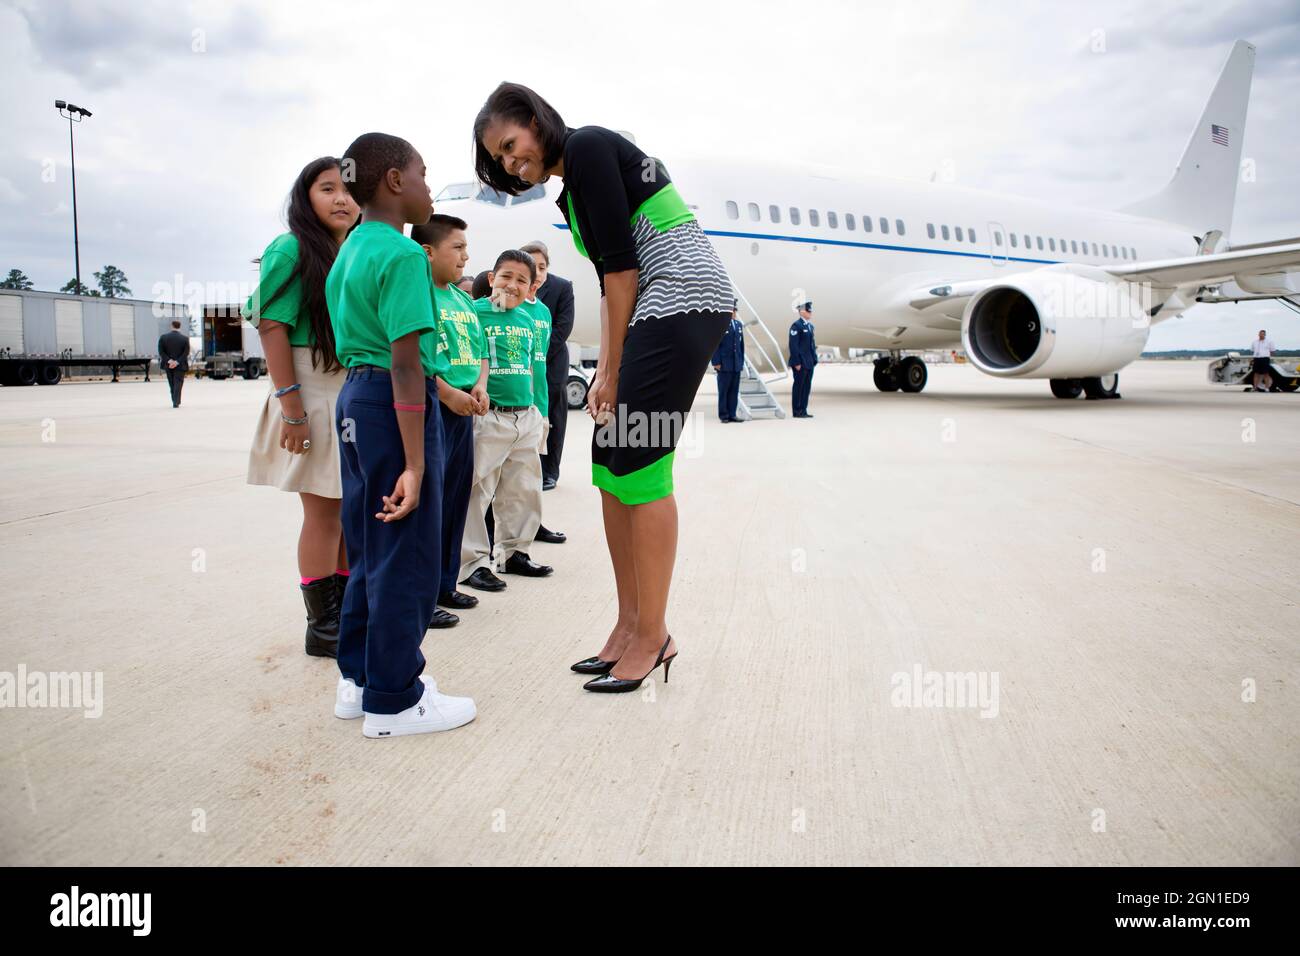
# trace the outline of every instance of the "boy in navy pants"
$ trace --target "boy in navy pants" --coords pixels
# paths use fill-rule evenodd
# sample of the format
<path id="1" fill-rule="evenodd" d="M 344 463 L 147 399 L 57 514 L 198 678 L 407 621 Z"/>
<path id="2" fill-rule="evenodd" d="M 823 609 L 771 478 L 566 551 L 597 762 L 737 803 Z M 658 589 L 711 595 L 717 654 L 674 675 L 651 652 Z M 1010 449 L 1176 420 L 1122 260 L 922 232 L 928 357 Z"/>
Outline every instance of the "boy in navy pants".
<path id="1" fill-rule="evenodd" d="M 344 718 L 364 717 L 364 736 L 388 737 L 451 729 L 471 721 L 476 713 L 473 700 L 439 693 L 433 679 L 421 676 L 425 662 L 419 647 L 433 611 L 440 571 L 439 549 L 443 468 L 442 436 L 436 377 L 447 369 L 430 300 L 430 271 L 423 249 L 403 234 L 405 223 L 426 223 L 433 210 L 422 158 L 407 141 L 382 133 L 367 133 L 352 143 L 342 160 L 343 181 L 362 209 L 363 219 L 340 248 L 325 285 L 338 358 L 349 371 L 335 410 L 341 439 L 342 515 L 350 572 L 341 612 L 335 716 Z"/>

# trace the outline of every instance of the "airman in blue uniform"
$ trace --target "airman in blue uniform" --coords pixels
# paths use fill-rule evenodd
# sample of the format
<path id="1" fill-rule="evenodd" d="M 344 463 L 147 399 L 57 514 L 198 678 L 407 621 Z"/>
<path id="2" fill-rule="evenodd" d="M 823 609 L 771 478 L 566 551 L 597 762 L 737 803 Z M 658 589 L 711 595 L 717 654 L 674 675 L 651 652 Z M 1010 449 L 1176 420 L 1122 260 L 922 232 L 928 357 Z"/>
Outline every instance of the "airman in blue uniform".
<path id="1" fill-rule="evenodd" d="M 739 381 L 745 362 L 744 327 L 737 315 L 736 303 L 734 303 L 731 321 L 714 353 L 711 362 L 717 374 L 718 402 L 719 416 L 722 423 L 741 422 L 737 415 Z"/>
<path id="2" fill-rule="evenodd" d="M 789 365 L 794 374 L 792 394 L 793 418 L 814 418 L 807 410 L 814 367 L 818 363 L 813 322 L 811 322 L 812 302 L 808 301 L 798 308 L 798 318 L 792 323 L 789 333 Z"/>

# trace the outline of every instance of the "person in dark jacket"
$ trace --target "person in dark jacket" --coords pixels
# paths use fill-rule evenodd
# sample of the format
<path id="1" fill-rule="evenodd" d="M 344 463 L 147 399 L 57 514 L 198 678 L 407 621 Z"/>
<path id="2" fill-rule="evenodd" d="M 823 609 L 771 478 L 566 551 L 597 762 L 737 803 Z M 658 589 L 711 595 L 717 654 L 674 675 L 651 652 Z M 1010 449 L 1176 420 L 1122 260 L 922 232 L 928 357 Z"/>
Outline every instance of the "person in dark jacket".
<path id="1" fill-rule="evenodd" d="M 521 248 L 533 256 L 542 285 L 537 292 L 537 298 L 550 309 L 552 326 L 547 354 L 548 416 L 550 424 L 546 452 L 541 455 L 543 475 L 543 490 L 553 490 L 558 480 L 568 413 L 568 407 L 565 388 L 569 367 L 569 356 L 567 341 L 574 323 L 574 299 L 572 282 L 549 271 L 549 251 L 542 241 L 532 241 Z"/>
<path id="2" fill-rule="evenodd" d="M 744 327 L 737 314 L 737 310 L 733 308 L 731 322 L 712 358 L 712 363 L 717 375 L 718 405 L 720 421 L 724 423 L 743 422 L 737 415 L 739 381 L 745 362 Z"/>
<path id="3" fill-rule="evenodd" d="M 169 385 L 173 408 L 180 407 L 182 387 L 188 367 L 190 345 L 188 337 L 180 331 L 181 323 L 178 319 L 171 322 L 172 330 L 160 336 L 158 343 L 160 365 L 166 374 Z"/>
<path id="4" fill-rule="evenodd" d="M 814 327 L 812 321 L 812 302 L 808 301 L 798 308 L 798 319 L 792 323 L 789 333 L 789 365 L 794 373 L 792 396 L 793 418 L 814 418 L 807 410 L 814 368 L 818 361 L 816 351 Z"/>

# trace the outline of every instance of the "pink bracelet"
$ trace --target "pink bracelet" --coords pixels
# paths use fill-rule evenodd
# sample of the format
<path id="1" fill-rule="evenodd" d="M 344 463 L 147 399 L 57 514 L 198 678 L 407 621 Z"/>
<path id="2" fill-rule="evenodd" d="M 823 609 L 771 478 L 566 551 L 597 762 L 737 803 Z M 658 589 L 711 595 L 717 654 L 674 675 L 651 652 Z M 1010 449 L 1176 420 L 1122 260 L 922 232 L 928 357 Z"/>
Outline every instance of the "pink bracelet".
<path id="1" fill-rule="evenodd" d="M 424 405 L 416 404 L 405 404 L 394 402 L 393 406 L 397 411 L 416 412 L 422 412 L 426 409 Z"/>

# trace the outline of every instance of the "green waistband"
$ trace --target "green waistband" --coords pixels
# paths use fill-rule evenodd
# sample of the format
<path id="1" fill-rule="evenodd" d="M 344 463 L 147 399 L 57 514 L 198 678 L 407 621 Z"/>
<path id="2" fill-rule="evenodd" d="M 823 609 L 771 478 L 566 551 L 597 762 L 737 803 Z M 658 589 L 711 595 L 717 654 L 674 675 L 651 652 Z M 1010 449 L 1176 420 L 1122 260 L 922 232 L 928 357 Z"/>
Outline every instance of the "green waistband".
<path id="1" fill-rule="evenodd" d="M 693 221 L 695 217 L 678 192 L 674 183 L 670 182 L 642 203 L 633 213 L 630 218 L 630 223 L 634 225 L 638 216 L 644 215 L 659 233 L 663 233 L 685 222 Z M 590 259 L 578 227 L 578 219 L 573 202 L 572 193 L 568 193 L 567 201 L 569 211 L 570 231 L 576 248 L 580 255 Z"/>

